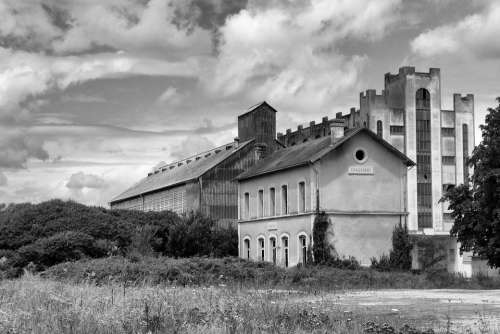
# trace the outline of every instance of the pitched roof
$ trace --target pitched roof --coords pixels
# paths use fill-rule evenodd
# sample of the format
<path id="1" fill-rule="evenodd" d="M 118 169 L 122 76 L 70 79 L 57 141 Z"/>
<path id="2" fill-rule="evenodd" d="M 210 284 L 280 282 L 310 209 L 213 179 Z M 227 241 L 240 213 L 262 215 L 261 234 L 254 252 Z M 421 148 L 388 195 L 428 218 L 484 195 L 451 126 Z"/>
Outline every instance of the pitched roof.
<path id="1" fill-rule="evenodd" d="M 251 112 L 263 106 L 268 108 L 275 112 L 277 112 L 277 110 L 268 103 L 266 101 L 262 101 L 262 102 L 256 104 L 248 108 L 248 110 L 244 113 L 239 115 L 238 118 L 240 118 L 244 117 Z"/>
<path id="2" fill-rule="evenodd" d="M 239 180 L 249 179 L 257 176 L 291 168 L 305 165 L 313 163 L 332 151 L 339 147 L 346 142 L 360 133 L 365 133 L 381 144 L 390 151 L 401 159 L 408 166 L 412 166 L 416 164 L 404 154 L 389 143 L 377 135 L 367 128 L 355 128 L 357 129 L 347 130 L 345 136 L 332 145 L 330 136 L 321 137 L 298 145 L 292 146 L 276 151 L 270 156 L 264 159 L 249 170 L 241 174 L 236 178 Z"/>
<path id="3" fill-rule="evenodd" d="M 230 143 L 176 162 L 167 164 L 158 168 L 153 172 L 128 189 L 111 200 L 112 203 L 135 197 L 142 194 L 181 184 L 198 178 L 211 169 L 254 140 L 249 140 L 238 144 L 234 143 Z"/>

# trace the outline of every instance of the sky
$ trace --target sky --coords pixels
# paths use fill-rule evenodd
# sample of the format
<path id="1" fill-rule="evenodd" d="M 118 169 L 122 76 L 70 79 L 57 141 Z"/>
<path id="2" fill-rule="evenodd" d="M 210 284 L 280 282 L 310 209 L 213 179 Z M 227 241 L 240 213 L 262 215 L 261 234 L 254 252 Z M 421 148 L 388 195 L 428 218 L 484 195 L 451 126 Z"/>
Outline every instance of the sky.
<path id="1" fill-rule="evenodd" d="M 385 72 L 396 73 L 400 66 L 415 66 L 417 71 L 427 72 L 430 67 L 441 67 L 442 109 L 452 109 L 452 93 L 475 94 L 476 125 L 483 123 L 487 108 L 495 105 L 495 98 L 500 95 L 500 2 L 483 0 L 280 0 L 1 0 L 0 5 L 0 203 L 37 202 L 55 198 L 72 199 L 86 204 L 106 206 L 112 198 L 142 178 L 158 163 L 173 161 L 232 141 L 237 134 L 236 119 L 252 105 L 265 100 L 277 109 L 277 130 L 282 131 L 340 112 L 347 113 L 350 107 L 359 106 L 359 92 L 369 89 L 382 90 Z M 476 128 L 476 142 L 480 141 L 480 132 Z"/>

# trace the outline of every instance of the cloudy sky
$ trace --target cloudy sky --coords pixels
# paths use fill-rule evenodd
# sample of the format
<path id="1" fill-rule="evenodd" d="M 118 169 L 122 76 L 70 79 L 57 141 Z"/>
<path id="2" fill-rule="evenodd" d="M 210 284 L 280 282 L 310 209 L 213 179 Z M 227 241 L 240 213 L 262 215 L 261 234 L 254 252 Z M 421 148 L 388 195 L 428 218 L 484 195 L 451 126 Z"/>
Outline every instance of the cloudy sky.
<path id="1" fill-rule="evenodd" d="M 160 161 L 170 161 L 231 141 L 236 134 L 236 116 L 258 101 L 267 100 L 278 110 L 278 131 L 343 111 L 358 105 L 359 92 L 370 88 L 383 89 L 383 73 L 396 71 L 401 65 L 415 65 L 418 71 L 428 71 L 429 67 L 441 67 L 443 96 L 442 108 L 452 108 L 452 92 L 474 93 L 476 97 L 476 123 L 483 122 L 486 109 L 500 93 L 500 5 L 499 1 L 403 0 L 227 0 L 1 0 L 0 5 L 0 202 L 37 202 L 52 198 L 70 198 L 87 204 L 104 205 L 114 196 L 142 177 Z"/>

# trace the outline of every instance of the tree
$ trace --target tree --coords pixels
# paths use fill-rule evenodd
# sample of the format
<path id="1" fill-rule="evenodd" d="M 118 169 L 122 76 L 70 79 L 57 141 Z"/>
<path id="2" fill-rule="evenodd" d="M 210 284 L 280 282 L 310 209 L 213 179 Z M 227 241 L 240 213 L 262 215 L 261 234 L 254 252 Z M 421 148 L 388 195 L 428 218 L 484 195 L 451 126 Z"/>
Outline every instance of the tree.
<path id="1" fill-rule="evenodd" d="M 328 229 L 331 224 L 330 220 L 325 212 L 320 212 L 322 213 L 317 213 L 313 225 L 313 252 L 314 262 L 317 264 L 324 264 L 330 262 L 334 259 L 334 255 L 335 250 L 333 246 L 329 243 L 328 236 Z"/>
<path id="2" fill-rule="evenodd" d="M 484 125 L 479 126 L 482 132 L 482 141 L 474 150 L 472 155 L 468 162 L 469 166 L 473 168 L 473 173 L 468 182 L 448 190 L 440 201 L 449 201 L 449 207 L 452 211 L 451 215 L 454 220 L 454 224 L 450 232 L 452 236 L 456 236 L 461 245 L 460 252 L 471 251 L 476 255 L 488 260 L 488 264 L 493 267 L 500 267 L 500 98 L 496 98 L 499 104 L 496 108 L 489 108 Z"/>
<path id="3" fill-rule="evenodd" d="M 412 261 L 411 256 L 412 245 L 410 240 L 410 236 L 408 231 L 407 224 L 400 221 L 394 228 L 392 236 L 392 249 L 389 256 L 390 260 L 390 264 L 391 268 L 395 269 L 404 270 L 410 270 Z"/>

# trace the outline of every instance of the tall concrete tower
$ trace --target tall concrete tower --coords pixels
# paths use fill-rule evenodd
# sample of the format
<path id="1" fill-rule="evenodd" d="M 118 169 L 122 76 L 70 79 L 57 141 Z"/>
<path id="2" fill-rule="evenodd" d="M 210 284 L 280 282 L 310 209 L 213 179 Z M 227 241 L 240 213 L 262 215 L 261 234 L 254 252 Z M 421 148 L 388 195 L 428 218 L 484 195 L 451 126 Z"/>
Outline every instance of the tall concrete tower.
<path id="1" fill-rule="evenodd" d="M 436 235 L 447 236 L 453 223 L 447 204 L 439 202 L 444 190 L 451 186 L 465 183 L 470 170 L 464 163 L 471 154 L 474 146 L 474 96 L 470 94 L 463 96 L 455 93 L 453 110 L 442 110 L 441 105 L 441 85 L 440 68 L 430 68 L 429 72 L 416 72 L 414 67 L 401 67 L 397 74 L 385 73 L 384 90 L 378 95 L 374 89 L 360 94 L 360 107 L 344 117 L 350 126 L 366 126 L 417 162 L 416 167 L 408 171 L 407 182 L 407 209 L 409 213 L 407 223 L 410 231 L 414 234 Z M 449 247 L 449 257 L 452 262 L 451 247 L 453 246 L 455 257 L 463 259 L 458 252 L 455 244 Z M 458 265 L 455 260 L 454 268 L 463 271 Z"/>

